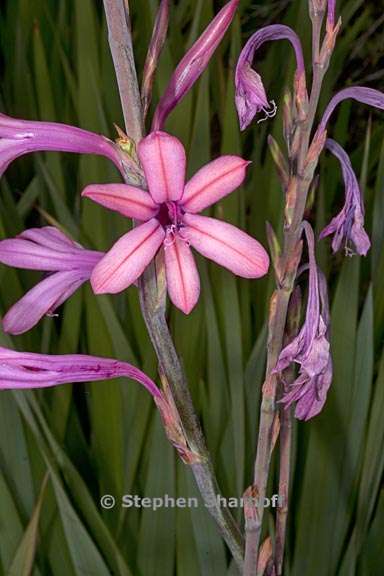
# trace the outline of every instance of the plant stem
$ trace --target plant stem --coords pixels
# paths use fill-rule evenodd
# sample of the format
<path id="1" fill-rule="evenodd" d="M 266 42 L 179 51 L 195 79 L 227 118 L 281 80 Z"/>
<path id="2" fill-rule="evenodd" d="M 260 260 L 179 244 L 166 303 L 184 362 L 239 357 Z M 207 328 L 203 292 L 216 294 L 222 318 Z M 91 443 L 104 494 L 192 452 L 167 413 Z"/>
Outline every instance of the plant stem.
<path id="1" fill-rule="evenodd" d="M 140 95 L 137 77 L 131 36 L 129 12 L 128 0 L 104 0 L 104 9 L 106 16 L 108 28 L 108 39 L 117 79 L 126 129 L 133 141 L 137 142 L 143 137 L 143 127 Z"/>
<path id="2" fill-rule="evenodd" d="M 231 513 L 228 509 L 219 505 L 217 501 L 219 489 L 200 424 L 194 409 L 184 370 L 179 359 L 166 321 L 165 308 L 165 295 L 159 286 L 155 265 L 150 265 L 140 279 L 139 286 L 141 308 L 152 343 L 158 359 L 160 368 L 166 379 L 181 422 L 187 445 L 197 458 L 190 465 L 200 492 L 209 511 L 216 521 L 220 531 L 240 570 L 242 569 L 244 544 L 242 534 Z M 104 0 L 104 6 L 108 24 L 110 46 L 115 66 L 128 136 L 137 142 L 143 137 L 143 119 L 131 37 L 128 4 L 122 0 Z"/>
<path id="3" fill-rule="evenodd" d="M 289 486 L 290 478 L 291 456 L 292 432 L 292 409 L 280 408 L 280 421 L 281 425 L 280 432 L 280 459 L 279 482 L 279 496 L 282 500 L 282 504 L 277 507 L 276 522 L 275 564 L 277 576 L 282 576 L 287 523 L 289 496 Z"/>
<path id="4" fill-rule="evenodd" d="M 284 232 L 284 241 L 281 259 L 282 273 L 270 307 L 268 348 L 266 377 L 262 392 L 262 400 L 258 440 L 254 470 L 254 479 L 253 483 L 260 501 L 265 499 L 272 451 L 272 439 L 273 427 L 276 415 L 276 394 L 278 379 L 278 374 L 272 374 L 282 349 L 289 302 L 296 278 L 297 262 L 292 270 L 292 263 L 301 238 L 301 224 L 303 219 L 307 197 L 311 181 L 305 177 L 304 169 L 309 147 L 310 137 L 318 105 L 322 83 L 326 70 L 318 60 L 322 19 L 324 15 L 320 13 L 313 24 L 313 49 L 316 53 L 314 57 L 313 76 L 312 86 L 306 118 L 298 128 L 300 132 L 300 146 L 296 162 L 291 160 L 291 164 L 294 168 L 291 178 L 295 178 L 297 182 L 297 196 L 291 224 Z M 254 576 L 257 572 L 258 553 L 263 519 L 263 508 L 259 506 L 256 522 L 252 531 L 246 532 L 246 542 L 244 572 L 244 576 Z"/>

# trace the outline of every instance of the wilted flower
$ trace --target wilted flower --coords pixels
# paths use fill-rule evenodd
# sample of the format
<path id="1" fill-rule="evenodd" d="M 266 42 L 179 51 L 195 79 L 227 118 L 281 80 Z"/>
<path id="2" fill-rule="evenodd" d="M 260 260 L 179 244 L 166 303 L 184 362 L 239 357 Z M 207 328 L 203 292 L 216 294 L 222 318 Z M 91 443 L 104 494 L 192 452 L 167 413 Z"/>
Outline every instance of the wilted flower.
<path id="1" fill-rule="evenodd" d="M 295 51 L 297 67 L 296 72 L 296 87 L 298 98 L 304 103 L 306 96 L 306 91 L 305 72 L 303 55 L 300 40 L 296 33 L 289 26 L 279 25 L 270 25 L 259 30 L 253 34 L 246 44 L 241 53 L 237 64 L 235 76 L 235 87 L 236 89 L 235 100 L 239 118 L 241 130 L 244 130 L 251 122 L 256 114 L 261 111 L 268 117 L 274 116 L 276 112 L 276 106 L 274 101 L 269 102 L 260 75 L 252 68 L 254 57 L 256 52 L 265 42 L 270 41 L 286 39 L 290 41 Z"/>
<path id="2" fill-rule="evenodd" d="M 131 285 L 142 273 L 163 244 L 167 285 L 170 298 L 175 305 L 186 313 L 190 312 L 198 300 L 200 288 L 199 277 L 190 245 L 209 258 L 240 276 L 251 278 L 263 276 L 268 270 L 269 258 L 261 244 L 247 234 L 227 223 L 197 214 L 237 188 L 244 179 L 248 162 L 237 156 L 222 156 L 203 167 L 185 185 L 186 160 L 185 151 L 180 141 L 164 132 L 156 131 L 145 138 L 138 144 L 138 155 L 142 164 L 150 193 L 137 187 L 116 184 L 88 186 L 82 194 L 103 205 L 124 215 L 144 222 L 120 238 L 112 248 L 101 260 L 92 272 L 91 283 L 95 293 L 117 293 Z"/>
<path id="3" fill-rule="evenodd" d="M 162 394 L 154 382 L 144 373 L 130 364 L 113 359 L 78 354 L 74 355 L 49 355 L 25 352 L 19 352 L 0 346 L 0 389 L 22 389 L 43 388 L 67 383 L 97 381 L 122 377 L 130 378 L 142 384 L 156 400 L 161 398 Z"/>
<path id="4" fill-rule="evenodd" d="M 59 123 L 47 122 L 29 121 L 12 118 L 0 113 L 0 177 L 4 172 L 10 163 L 17 158 L 28 153 L 40 151 L 58 151 L 100 155 L 109 158 L 116 166 L 123 175 L 126 158 L 117 145 L 105 137 L 94 133 L 71 126 Z"/>
<path id="5" fill-rule="evenodd" d="M 232 0 L 224 6 L 181 60 L 176 68 L 166 89 L 155 111 L 152 126 L 152 130 L 161 130 L 169 114 L 192 87 L 203 72 L 207 66 L 213 54 L 217 48 L 233 19 L 240 0 Z"/>
<path id="6" fill-rule="evenodd" d="M 337 251 L 344 245 L 347 254 L 352 255 L 354 250 L 351 250 L 350 243 L 354 245 L 356 252 L 361 255 L 366 255 L 370 247 L 370 241 L 368 236 L 364 229 L 364 208 L 362 200 L 360 187 L 356 175 L 353 170 L 349 157 L 343 148 L 334 140 L 328 139 L 326 142 L 326 148 L 330 150 L 337 158 L 341 165 L 345 187 L 345 203 L 341 210 L 324 229 L 320 235 L 320 239 L 333 234 L 332 246 L 333 252 Z"/>
<path id="7" fill-rule="evenodd" d="M 81 245 L 74 242 L 57 229 L 53 227 L 48 226 L 40 229 L 34 228 L 25 231 L 15 238 L 0 241 L 0 262 L 13 267 L 51 272 L 48 276 L 25 294 L 8 312 L 3 319 L 3 331 L 13 334 L 20 334 L 32 328 L 45 314 L 51 314 L 83 284 L 90 277 L 92 270 L 104 254 L 100 252 L 85 250 Z"/>
<path id="8" fill-rule="evenodd" d="M 330 321 L 326 283 L 322 274 L 318 269 L 315 258 L 314 245 L 314 235 L 310 224 L 304 221 L 303 226 L 307 239 L 309 258 L 309 290 L 305 321 L 299 333 L 281 352 L 274 373 L 281 372 L 294 363 L 298 363 L 300 367 L 298 377 L 287 386 L 281 401 L 287 408 L 296 401 L 295 416 L 301 420 L 307 420 L 318 414 L 323 408 L 332 379 L 332 362 L 330 353 L 329 332 Z"/>

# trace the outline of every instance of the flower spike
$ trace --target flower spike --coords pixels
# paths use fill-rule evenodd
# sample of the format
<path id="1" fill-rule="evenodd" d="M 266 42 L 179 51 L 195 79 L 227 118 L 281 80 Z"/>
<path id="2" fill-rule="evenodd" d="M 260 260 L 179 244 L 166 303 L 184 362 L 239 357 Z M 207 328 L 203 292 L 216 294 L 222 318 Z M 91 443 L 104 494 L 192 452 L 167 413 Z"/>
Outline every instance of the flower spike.
<path id="1" fill-rule="evenodd" d="M 301 104 L 305 103 L 307 99 L 304 60 L 300 39 L 294 31 L 287 26 L 281 25 L 270 25 L 259 30 L 253 34 L 246 44 L 241 53 L 236 67 L 235 80 L 235 85 L 236 91 L 235 100 L 240 123 L 241 130 L 246 129 L 250 124 L 257 113 L 261 111 L 266 115 L 259 122 L 275 115 L 277 107 L 274 101 L 268 101 L 263 83 L 261 77 L 252 67 L 253 62 L 256 51 L 266 42 L 285 39 L 289 40 L 295 50 L 297 68 L 295 77 L 297 96 Z"/>

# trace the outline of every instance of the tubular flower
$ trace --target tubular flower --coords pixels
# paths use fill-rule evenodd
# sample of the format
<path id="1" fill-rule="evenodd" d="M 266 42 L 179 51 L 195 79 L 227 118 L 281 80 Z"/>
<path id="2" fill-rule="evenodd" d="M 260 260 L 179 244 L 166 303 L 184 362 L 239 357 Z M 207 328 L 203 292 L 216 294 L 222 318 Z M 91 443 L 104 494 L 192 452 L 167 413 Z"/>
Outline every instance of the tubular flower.
<path id="1" fill-rule="evenodd" d="M 357 86 L 354 87 L 346 88 L 336 93 L 330 101 L 325 111 L 319 126 L 318 133 L 325 132 L 327 124 L 331 116 L 337 105 L 346 99 L 353 99 L 361 103 L 369 105 L 378 109 L 384 110 L 384 93 L 372 88 Z"/>
<path id="2" fill-rule="evenodd" d="M 0 346 L 0 389 L 22 389 L 43 388 L 67 383 L 95 381 L 124 377 L 132 379 L 143 385 L 156 400 L 162 398 L 162 394 L 154 382 L 144 373 L 130 364 L 113 359 L 83 355 L 49 355 L 15 351 Z"/>
<path id="3" fill-rule="evenodd" d="M 108 253 L 101 259 L 92 272 L 91 283 L 95 293 L 117 293 L 131 285 L 143 272 L 161 246 L 163 246 L 167 285 L 170 298 L 175 305 L 188 315 L 198 300 L 200 289 L 199 277 L 190 246 L 194 247 L 197 251 L 240 276 L 254 279 L 267 273 L 269 263 L 268 255 L 259 242 L 230 224 L 197 214 L 237 188 L 244 179 L 248 162 L 237 156 L 222 156 L 203 167 L 185 185 L 186 160 L 185 151 L 180 141 L 164 132 L 156 131 L 145 138 L 138 144 L 138 153 L 148 185 L 149 193 L 137 187 L 114 184 L 88 186 L 81 194 L 104 206 L 143 223 L 120 238 Z"/>
<path id="4" fill-rule="evenodd" d="M 261 77 L 252 67 L 253 62 L 256 51 L 267 41 L 271 41 L 285 39 L 289 40 L 293 47 L 295 52 L 297 65 L 296 72 L 296 86 L 298 97 L 304 103 L 306 96 L 306 86 L 304 61 L 300 39 L 292 29 L 287 26 L 281 25 L 270 25 L 259 30 L 253 34 L 246 44 L 241 53 L 236 67 L 235 80 L 235 90 L 236 88 L 235 100 L 240 123 L 241 130 L 247 128 L 252 121 L 255 115 L 260 111 L 264 112 L 265 116 L 262 120 L 275 115 L 277 109 L 274 100 L 268 101 Z"/>
<path id="5" fill-rule="evenodd" d="M 333 252 L 337 252 L 344 243 L 346 254 L 351 255 L 355 252 L 350 248 L 350 242 L 354 245 L 356 252 L 361 255 L 366 255 L 370 247 L 370 241 L 368 236 L 364 229 L 364 208 L 362 200 L 360 187 L 356 176 L 353 170 L 350 159 L 344 149 L 334 140 L 328 139 L 326 142 L 326 148 L 332 152 L 340 162 L 342 170 L 345 187 L 345 203 L 341 210 L 324 229 L 320 235 L 320 239 L 333 234 L 332 246 Z"/>
<path id="6" fill-rule="evenodd" d="M 50 314 L 75 292 L 85 281 L 89 279 L 93 268 L 102 257 L 104 253 L 86 250 L 80 245 L 74 242 L 56 228 L 48 226 L 40 229 L 28 229 L 14 239 L 7 239 L 0 241 L 0 262 L 14 267 L 28 269 L 44 271 L 51 273 L 23 296 L 8 312 L 3 319 L 3 331 L 13 334 L 20 334 L 34 327 L 44 315 Z"/>
<path id="7" fill-rule="evenodd" d="M 329 332 L 330 321 L 326 283 L 322 274 L 317 267 L 314 250 L 314 237 L 312 229 L 308 223 L 304 221 L 303 226 L 306 234 L 309 254 L 309 291 L 305 321 L 299 333 L 281 352 L 274 373 L 281 372 L 293 363 L 297 363 L 300 367 L 298 376 L 293 383 L 289 384 L 281 400 L 287 408 L 296 401 L 295 417 L 301 420 L 307 420 L 317 415 L 322 409 L 325 403 L 328 390 L 332 380 L 332 362 L 330 353 Z"/>
<path id="8" fill-rule="evenodd" d="M 49 122 L 28 121 L 12 118 L 0 113 L 0 177 L 12 161 L 19 157 L 28 153 L 40 151 L 58 151 L 100 155 L 109 158 L 116 166 L 123 175 L 124 173 L 124 164 L 128 160 L 114 143 L 105 137 L 88 131 L 64 124 Z"/>
<path id="9" fill-rule="evenodd" d="M 208 65 L 211 58 L 224 36 L 234 17 L 240 0 L 230 0 L 221 10 L 211 22 L 198 39 L 184 56 L 177 66 L 165 91 L 155 111 L 152 126 L 152 131 L 161 130 L 169 114 L 189 91 Z"/>

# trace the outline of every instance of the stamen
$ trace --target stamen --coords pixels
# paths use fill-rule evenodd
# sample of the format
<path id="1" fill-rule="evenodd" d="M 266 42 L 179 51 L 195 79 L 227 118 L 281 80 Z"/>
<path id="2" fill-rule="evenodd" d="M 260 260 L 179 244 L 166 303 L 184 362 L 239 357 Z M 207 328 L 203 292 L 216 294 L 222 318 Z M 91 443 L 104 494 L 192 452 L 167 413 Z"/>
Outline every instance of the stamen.
<path id="1" fill-rule="evenodd" d="M 262 110 L 265 114 L 265 116 L 261 118 L 257 121 L 258 124 L 265 121 L 270 118 L 274 117 L 276 115 L 277 111 L 277 106 L 274 100 L 271 100 L 269 104 L 270 104 L 270 108 L 267 108 L 263 107 Z"/>

